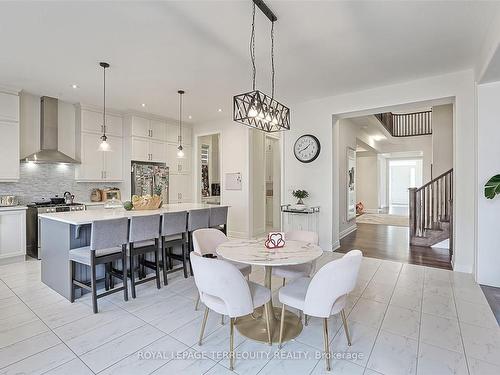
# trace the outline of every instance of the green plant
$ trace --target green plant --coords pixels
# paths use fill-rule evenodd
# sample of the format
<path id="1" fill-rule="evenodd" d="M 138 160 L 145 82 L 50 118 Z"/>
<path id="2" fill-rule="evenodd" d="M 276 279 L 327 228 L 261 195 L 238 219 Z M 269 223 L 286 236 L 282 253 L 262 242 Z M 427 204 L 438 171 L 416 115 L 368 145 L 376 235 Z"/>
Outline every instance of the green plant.
<path id="1" fill-rule="evenodd" d="M 493 199 L 496 195 L 500 194 L 500 174 L 498 174 L 489 179 L 491 180 L 489 180 L 485 185 L 484 192 L 485 197 L 488 199 Z"/>
<path id="2" fill-rule="evenodd" d="M 304 199 L 309 197 L 309 193 L 305 190 L 293 190 L 292 194 L 295 198 L 300 199 Z"/>

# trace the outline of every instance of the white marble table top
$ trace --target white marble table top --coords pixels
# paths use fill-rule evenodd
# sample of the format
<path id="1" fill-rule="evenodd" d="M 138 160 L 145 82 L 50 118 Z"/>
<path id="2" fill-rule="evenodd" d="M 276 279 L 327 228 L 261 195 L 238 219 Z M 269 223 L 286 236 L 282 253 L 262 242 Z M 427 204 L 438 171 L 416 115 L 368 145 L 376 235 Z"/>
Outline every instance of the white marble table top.
<path id="1" fill-rule="evenodd" d="M 310 262 L 320 257 L 323 252 L 319 246 L 309 243 L 294 241 L 286 241 L 284 248 L 272 249 L 267 249 L 264 244 L 265 238 L 258 240 L 231 240 L 220 245 L 217 250 L 217 254 L 226 259 L 232 261 L 251 265 L 274 266 L 296 265 Z"/>
<path id="2" fill-rule="evenodd" d="M 127 211 L 122 208 L 98 209 L 82 211 L 76 211 L 52 213 L 40 214 L 37 216 L 40 218 L 53 220 L 73 225 L 79 225 L 90 224 L 94 221 L 101 220 L 115 219 L 119 218 L 148 215 L 160 214 L 171 212 L 178 212 L 218 207 L 223 207 L 226 205 L 214 205 L 195 203 L 179 203 L 177 204 L 165 204 L 160 209 L 154 210 L 144 210 L 134 211 L 136 210 Z"/>

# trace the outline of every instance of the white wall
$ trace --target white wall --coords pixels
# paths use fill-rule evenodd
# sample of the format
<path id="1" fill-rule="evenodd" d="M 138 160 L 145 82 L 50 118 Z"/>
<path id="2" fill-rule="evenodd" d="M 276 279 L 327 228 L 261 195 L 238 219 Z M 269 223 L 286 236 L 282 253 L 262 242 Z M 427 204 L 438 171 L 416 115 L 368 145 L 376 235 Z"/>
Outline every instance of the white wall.
<path id="1" fill-rule="evenodd" d="M 377 157 L 376 155 L 368 156 L 363 156 L 357 155 L 356 164 L 357 168 L 356 181 L 356 198 L 357 202 L 362 202 L 366 210 L 375 210 L 379 208 L 378 195 L 378 174 Z"/>
<path id="2" fill-rule="evenodd" d="M 228 217 L 228 234 L 235 237 L 249 238 L 249 216 L 248 212 L 249 204 L 249 177 L 249 129 L 230 120 L 218 120 L 205 123 L 198 123 L 193 126 L 193 152 L 199 149 L 198 140 L 198 136 L 216 133 L 220 133 L 219 146 L 222 164 L 220 176 L 221 184 L 221 203 L 226 204 L 230 206 Z M 242 190 L 225 190 L 225 174 L 240 172 L 242 175 Z M 200 175 L 198 163 L 194 163 L 193 174 L 194 178 Z M 194 191 L 197 191 L 196 187 L 197 181 L 193 179 Z M 196 155 L 193 155 L 193 160 L 197 160 Z M 196 196 L 198 203 L 201 197 Z"/>
<path id="3" fill-rule="evenodd" d="M 434 106 L 432 109 L 432 164 L 433 178 L 434 178 L 447 171 L 453 167 L 453 105 L 449 104 L 447 105 Z"/>
<path id="4" fill-rule="evenodd" d="M 357 138 L 356 140 L 357 133 L 356 128 L 349 119 L 343 119 L 339 121 L 339 143 L 338 147 L 339 151 L 339 181 L 340 187 L 338 191 L 339 197 L 338 196 L 339 201 L 340 215 L 339 229 L 340 233 L 346 233 L 356 225 L 356 219 L 347 220 L 347 149 L 350 148 L 355 150 L 357 145 Z M 360 200 L 356 197 L 356 202 Z"/>
<path id="5" fill-rule="evenodd" d="M 475 200 L 470 198 L 476 195 L 474 180 L 475 172 L 475 104 L 474 75 L 472 69 L 439 76 L 432 77 L 345 94 L 302 103 L 292 108 L 292 130 L 284 133 L 284 189 L 288 190 L 296 186 L 301 186 L 311 192 L 310 204 L 321 205 L 320 226 L 320 243 L 323 249 L 331 249 L 338 246 L 339 222 L 339 204 L 338 199 L 339 177 L 339 152 L 344 152 L 338 148 L 338 122 L 335 116 L 364 111 L 377 112 L 381 109 L 400 104 L 406 104 L 442 98 L 454 98 L 454 141 L 455 179 L 460 182 L 455 185 L 454 212 L 456 216 L 454 233 L 456 237 L 453 262 L 455 269 L 467 272 L 473 271 L 475 242 L 474 219 L 471 213 L 475 211 Z M 318 137 L 322 145 L 321 154 L 315 162 L 306 165 L 298 162 L 293 155 L 292 148 L 297 137 L 305 133 L 312 133 Z"/>
<path id="6" fill-rule="evenodd" d="M 250 178 L 251 192 L 249 209 L 251 213 L 251 224 L 250 237 L 258 237 L 264 235 L 266 227 L 266 202 L 265 191 L 266 185 L 265 162 L 265 133 L 259 130 L 254 129 L 250 129 L 250 143 L 251 145 L 249 163 L 250 161 Z M 235 122 L 233 126 L 242 126 L 236 123 Z"/>
<path id="7" fill-rule="evenodd" d="M 476 278 L 479 283 L 493 286 L 500 287 L 500 232 L 499 228 L 500 218 L 500 196 L 490 201 L 484 197 L 484 184 L 493 176 L 500 173 L 500 148 L 498 143 L 500 139 L 500 128 L 499 124 L 500 114 L 500 82 L 477 86 L 478 101 L 477 146 L 477 187 L 478 191 L 477 202 L 477 241 Z"/>

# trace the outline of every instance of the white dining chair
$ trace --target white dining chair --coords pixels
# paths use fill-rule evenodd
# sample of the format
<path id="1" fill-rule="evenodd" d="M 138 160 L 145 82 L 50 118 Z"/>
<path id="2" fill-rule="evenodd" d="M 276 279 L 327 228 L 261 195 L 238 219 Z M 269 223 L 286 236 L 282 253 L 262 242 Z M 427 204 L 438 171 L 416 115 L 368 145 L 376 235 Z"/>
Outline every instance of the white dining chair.
<path id="1" fill-rule="evenodd" d="M 204 229 L 198 229 L 192 233 L 194 252 L 202 256 L 217 257 L 217 247 L 221 244 L 229 240 L 225 234 L 220 230 L 212 228 L 208 228 Z M 251 266 L 249 265 L 230 261 L 223 259 L 224 260 L 231 263 L 247 278 L 251 272 Z M 199 295 L 195 305 L 195 310 L 198 310 L 199 300 Z M 222 324 L 223 322 L 223 316 L 222 318 Z"/>
<path id="2" fill-rule="evenodd" d="M 199 345 L 202 345 L 204 331 L 210 309 L 222 315 L 228 315 L 230 319 L 230 370 L 234 369 L 234 330 L 235 318 L 245 316 L 253 313 L 255 308 L 265 305 L 268 341 L 271 345 L 271 337 L 268 306 L 267 305 L 271 298 L 271 294 L 270 290 L 253 282 L 247 281 L 239 270 L 231 263 L 215 258 L 208 258 L 201 256 L 197 253 L 193 251 L 191 259 L 194 273 L 195 282 L 199 292 L 200 298 L 206 307 L 199 337 Z"/>
<path id="3" fill-rule="evenodd" d="M 349 347 L 351 342 L 347 325 L 346 315 L 344 310 L 346 303 L 348 294 L 354 289 L 362 258 L 362 252 L 359 250 L 351 250 L 341 258 L 330 262 L 325 265 L 311 278 L 303 277 L 292 281 L 279 290 L 279 299 L 282 304 L 279 344 L 280 348 L 282 344 L 283 324 L 286 305 L 301 310 L 306 315 L 314 317 L 323 318 L 324 334 L 324 348 L 326 363 L 326 369 L 330 372 L 330 358 L 328 328 L 328 318 L 332 315 L 341 314 L 341 315 Z"/>

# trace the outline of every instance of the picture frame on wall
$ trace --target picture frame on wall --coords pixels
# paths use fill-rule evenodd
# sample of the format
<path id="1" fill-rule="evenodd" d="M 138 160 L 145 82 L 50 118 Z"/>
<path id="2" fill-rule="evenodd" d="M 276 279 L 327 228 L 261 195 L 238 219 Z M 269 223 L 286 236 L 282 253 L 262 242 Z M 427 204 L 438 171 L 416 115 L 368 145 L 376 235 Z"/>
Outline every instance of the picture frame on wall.
<path id="1" fill-rule="evenodd" d="M 346 217 L 348 221 L 355 219 L 356 215 L 356 157 L 356 152 L 353 148 L 347 147 L 346 168 L 346 189 L 347 193 L 346 202 Z"/>

